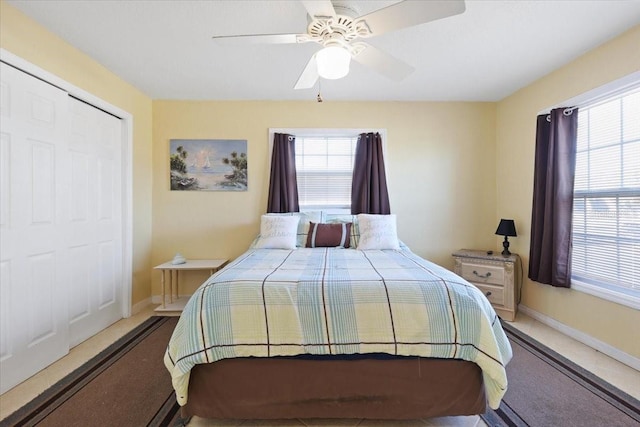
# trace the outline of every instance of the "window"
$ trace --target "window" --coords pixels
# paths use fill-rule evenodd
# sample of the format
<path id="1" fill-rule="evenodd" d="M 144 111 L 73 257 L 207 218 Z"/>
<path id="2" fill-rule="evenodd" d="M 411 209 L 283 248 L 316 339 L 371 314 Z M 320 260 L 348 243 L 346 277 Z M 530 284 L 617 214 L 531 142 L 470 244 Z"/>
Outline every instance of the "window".
<path id="1" fill-rule="evenodd" d="M 269 128 L 269 166 L 271 162 L 271 154 L 273 146 L 273 138 L 275 133 L 284 133 L 296 136 L 296 163 L 299 198 L 299 203 L 301 211 L 322 210 L 337 213 L 351 213 L 351 184 L 357 139 L 360 134 L 370 132 L 379 133 L 382 137 L 384 155 L 386 159 L 387 129 L 370 128 Z"/>
<path id="2" fill-rule="evenodd" d="M 296 135 L 296 165 L 300 210 L 337 209 L 350 210 L 351 202 L 351 186 L 357 136 L 310 136 Z"/>
<path id="3" fill-rule="evenodd" d="M 608 295 L 611 299 L 624 303 L 633 301 L 632 306 L 640 307 L 640 88 L 637 87 L 597 103 L 579 109 L 578 124 L 576 172 L 574 194 L 572 274 L 572 282 L 579 288 L 600 295 Z"/>

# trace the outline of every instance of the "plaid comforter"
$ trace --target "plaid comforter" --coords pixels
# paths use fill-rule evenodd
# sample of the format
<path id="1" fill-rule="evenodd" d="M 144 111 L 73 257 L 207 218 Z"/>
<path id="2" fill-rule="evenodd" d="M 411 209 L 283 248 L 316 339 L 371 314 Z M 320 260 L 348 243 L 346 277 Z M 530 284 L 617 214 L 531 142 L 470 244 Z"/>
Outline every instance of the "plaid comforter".
<path id="1" fill-rule="evenodd" d="M 353 249 L 321 248 L 300 248 L 295 250 L 250 249 L 199 287 L 184 309 L 166 351 L 164 361 L 171 374 L 179 405 L 186 404 L 190 370 L 196 364 L 213 362 L 226 358 L 254 356 L 263 357 L 308 354 L 321 355 L 367 353 L 461 359 L 474 362 L 482 368 L 489 406 L 497 408 L 507 388 L 505 366 L 513 354 L 494 309 L 478 289 L 453 273 L 419 257 L 408 250 L 361 251 Z"/>

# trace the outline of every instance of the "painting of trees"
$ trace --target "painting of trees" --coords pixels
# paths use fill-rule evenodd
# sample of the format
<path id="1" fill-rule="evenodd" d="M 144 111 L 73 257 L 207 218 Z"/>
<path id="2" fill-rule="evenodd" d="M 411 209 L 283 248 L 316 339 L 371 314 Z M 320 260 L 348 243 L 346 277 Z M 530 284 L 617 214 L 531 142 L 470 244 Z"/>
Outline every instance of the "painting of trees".
<path id="1" fill-rule="evenodd" d="M 230 158 L 226 157 L 221 160 L 225 165 L 229 165 L 233 167 L 232 174 L 225 174 L 226 181 L 221 184 L 228 186 L 242 187 L 247 188 L 247 158 L 246 153 L 238 153 L 234 151 L 230 153 Z"/>
<path id="2" fill-rule="evenodd" d="M 219 139 L 171 139 L 169 148 L 171 189 L 181 191 L 187 190 L 194 191 L 247 191 L 248 184 L 247 175 L 247 140 Z"/>
<path id="3" fill-rule="evenodd" d="M 176 149 L 176 153 L 170 155 L 170 182 L 171 190 L 192 190 L 198 188 L 198 182 L 196 178 L 190 177 L 187 174 L 187 167 L 186 160 L 188 156 L 188 153 L 181 144 Z"/>

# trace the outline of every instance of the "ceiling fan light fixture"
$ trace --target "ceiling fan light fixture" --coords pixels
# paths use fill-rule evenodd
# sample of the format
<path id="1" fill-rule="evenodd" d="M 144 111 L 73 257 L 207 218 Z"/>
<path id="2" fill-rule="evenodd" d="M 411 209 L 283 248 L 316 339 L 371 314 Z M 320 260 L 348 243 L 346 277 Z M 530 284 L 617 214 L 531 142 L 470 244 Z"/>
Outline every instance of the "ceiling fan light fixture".
<path id="1" fill-rule="evenodd" d="M 351 55 L 345 48 L 337 46 L 328 46 L 319 51 L 316 55 L 317 69 L 319 76 L 328 79 L 339 79 L 348 75 Z"/>

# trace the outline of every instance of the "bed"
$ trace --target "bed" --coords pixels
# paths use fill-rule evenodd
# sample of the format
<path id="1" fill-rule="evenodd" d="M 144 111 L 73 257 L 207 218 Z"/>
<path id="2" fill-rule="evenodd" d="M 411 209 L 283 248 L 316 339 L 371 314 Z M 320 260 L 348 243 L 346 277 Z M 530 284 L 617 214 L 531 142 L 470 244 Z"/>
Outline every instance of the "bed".
<path id="1" fill-rule="evenodd" d="M 170 374 L 183 417 L 255 419 L 284 418 L 369 418 L 408 419 L 484 413 L 486 404 L 496 409 L 507 388 L 505 366 L 511 358 L 511 349 L 497 315 L 479 290 L 455 274 L 420 257 L 400 243 L 391 249 L 362 249 L 350 231 L 352 245 L 333 247 L 300 247 L 299 238 L 290 248 L 264 248 L 256 244 L 200 286 L 184 309 L 165 353 L 165 364 Z"/>

